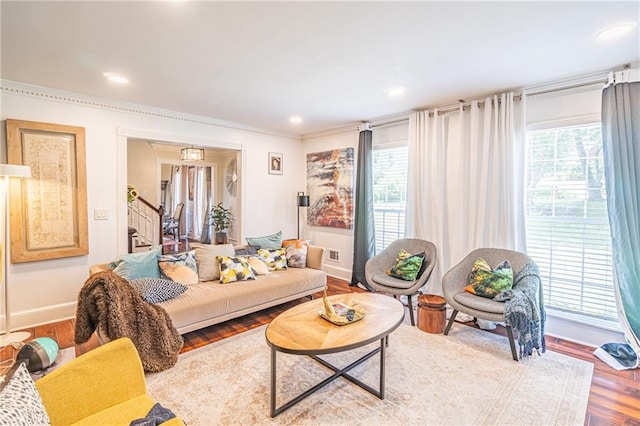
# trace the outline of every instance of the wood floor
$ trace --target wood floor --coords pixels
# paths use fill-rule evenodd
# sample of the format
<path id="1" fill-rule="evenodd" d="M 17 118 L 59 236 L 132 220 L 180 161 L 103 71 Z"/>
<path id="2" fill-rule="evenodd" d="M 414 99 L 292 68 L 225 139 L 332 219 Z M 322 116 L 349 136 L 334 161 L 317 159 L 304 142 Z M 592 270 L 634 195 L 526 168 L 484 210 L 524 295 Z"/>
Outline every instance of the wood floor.
<path id="1" fill-rule="evenodd" d="M 547 336 L 547 349 L 586 361 L 594 364 L 594 371 L 585 421 L 585 425 L 640 425 L 640 369 L 617 372 L 592 355 L 593 348 Z M 185 334 L 182 352 L 186 352 L 212 343 L 239 333 L 267 324 L 281 312 L 307 299 L 301 299 L 236 319 Z M 27 329 L 35 337 L 52 337 L 58 342 L 61 348 L 74 347 L 74 320 L 68 320 Z M 355 287 L 349 287 L 345 281 L 329 277 L 329 294 L 363 291 Z M 90 341 L 81 345 L 75 345 L 77 356 L 99 346 L 94 336 Z M 11 346 L 0 351 L 0 361 L 6 360 L 15 355 L 15 351 Z M 499 327 L 495 331 L 501 334 L 505 331 Z"/>

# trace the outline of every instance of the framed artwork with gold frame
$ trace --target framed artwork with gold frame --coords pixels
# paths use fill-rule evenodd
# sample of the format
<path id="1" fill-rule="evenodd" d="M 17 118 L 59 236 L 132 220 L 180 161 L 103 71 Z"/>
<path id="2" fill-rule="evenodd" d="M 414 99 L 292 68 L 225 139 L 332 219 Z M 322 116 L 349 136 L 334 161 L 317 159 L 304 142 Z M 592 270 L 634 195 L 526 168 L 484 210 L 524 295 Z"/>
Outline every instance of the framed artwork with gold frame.
<path id="1" fill-rule="evenodd" d="M 47 123 L 7 119 L 6 126 L 8 163 L 31 166 L 31 179 L 15 179 L 11 181 L 10 227 L 11 261 L 15 263 L 28 262 L 85 255 L 88 254 L 88 229 L 85 150 L 85 128 Z"/>

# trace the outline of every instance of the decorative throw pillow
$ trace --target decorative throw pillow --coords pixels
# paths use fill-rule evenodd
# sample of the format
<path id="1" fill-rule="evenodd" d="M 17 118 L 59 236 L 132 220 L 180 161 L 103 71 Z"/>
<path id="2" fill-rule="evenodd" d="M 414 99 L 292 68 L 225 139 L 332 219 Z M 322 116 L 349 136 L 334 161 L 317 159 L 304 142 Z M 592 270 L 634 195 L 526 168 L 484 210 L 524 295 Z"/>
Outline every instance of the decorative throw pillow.
<path id="1" fill-rule="evenodd" d="M 219 266 L 217 256 L 228 256 L 232 257 L 236 254 L 232 244 L 224 244 L 218 245 L 208 244 L 192 243 L 190 247 L 194 248 L 199 281 L 208 281 L 219 280 L 220 276 L 219 271 Z"/>
<path id="2" fill-rule="evenodd" d="M 111 263 L 111 265 L 115 265 L 113 272 L 125 279 L 130 280 L 140 278 L 154 277 L 158 278 L 160 275 L 157 259 L 162 253 L 162 246 L 159 246 L 149 251 L 134 253 L 129 253 L 122 255 Z"/>
<path id="3" fill-rule="evenodd" d="M 257 254 L 258 247 L 251 246 L 247 245 L 242 245 L 244 246 L 240 246 L 234 247 L 236 257 L 237 256 L 243 255 L 248 256 L 253 256 Z"/>
<path id="4" fill-rule="evenodd" d="M 282 231 L 280 231 L 271 235 L 260 237 L 247 237 L 246 240 L 248 245 L 261 248 L 262 249 L 270 249 L 268 250 L 278 249 L 282 247 Z"/>
<path id="5" fill-rule="evenodd" d="M 425 252 L 413 255 L 402 248 L 396 258 L 396 263 L 386 272 L 390 276 L 407 281 L 415 281 L 419 275 L 425 258 Z"/>
<path id="6" fill-rule="evenodd" d="M 254 273 L 246 258 L 240 257 L 218 256 L 217 258 L 219 263 L 220 273 L 220 282 L 224 284 L 237 281 L 250 280 L 255 280 L 256 278 Z"/>
<path id="7" fill-rule="evenodd" d="M 50 420 L 32 378 L 27 369 L 24 363 L 20 362 L 11 370 L 6 378 L 7 380 L 5 387 L 0 392 L 0 425 L 31 425 L 50 424 Z"/>
<path id="8" fill-rule="evenodd" d="M 467 286 L 463 289 L 468 292 L 482 297 L 493 298 L 498 294 L 503 291 L 511 289 L 513 284 L 513 272 L 511 266 L 507 260 L 503 262 L 498 266 L 492 270 L 489 264 L 483 258 L 478 258 L 475 262 L 469 275 L 467 281 Z"/>
<path id="9" fill-rule="evenodd" d="M 299 268 L 305 268 L 307 260 L 307 255 L 309 244 L 306 240 L 287 240 L 283 242 L 283 246 L 286 250 L 287 265 L 290 267 Z"/>
<path id="10" fill-rule="evenodd" d="M 169 300 L 178 296 L 187 290 L 186 286 L 169 279 L 159 278 L 140 278 L 129 281 L 130 284 L 138 291 L 145 301 L 154 304 Z"/>
<path id="11" fill-rule="evenodd" d="M 270 273 L 266 264 L 262 259 L 257 256 L 248 256 L 247 259 L 248 262 L 251 267 L 256 275 L 265 275 Z"/>
<path id="12" fill-rule="evenodd" d="M 158 256 L 158 265 L 159 265 L 162 277 L 170 279 L 178 283 L 186 285 L 197 284 L 199 280 L 195 256 L 195 251 L 190 251 L 176 254 L 164 255 Z"/>
<path id="13" fill-rule="evenodd" d="M 261 249 L 258 250 L 258 255 L 266 264 L 269 270 L 269 271 L 282 270 L 287 270 L 287 265 L 286 248 L 280 248 L 275 250 Z"/>

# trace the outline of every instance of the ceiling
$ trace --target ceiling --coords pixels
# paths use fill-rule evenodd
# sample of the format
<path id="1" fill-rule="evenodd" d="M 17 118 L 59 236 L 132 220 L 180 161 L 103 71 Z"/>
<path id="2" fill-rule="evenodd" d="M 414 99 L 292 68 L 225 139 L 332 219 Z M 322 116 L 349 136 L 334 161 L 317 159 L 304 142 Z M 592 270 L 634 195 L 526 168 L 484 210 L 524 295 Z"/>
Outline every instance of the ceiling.
<path id="1" fill-rule="evenodd" d="M 640 1 L 504 2 L 221 2 L 167 1 L 161 2 L 1 1 L 1 79 L 14 81 L 209 117 L 284 133 L 307 134 L 422 108 L 431 107 L 514 88 L 531 86 L 640 62 L 640 37 L 637 23 L 632 32 L 617 40 L 596 40 L 597 32 L 616 23 L 639 21 Z M 123 73 L 130 81 L 122 86 L 105 80 L 104 72 Z M 393 86 L 405 87 L 405 95 L 393 97 L 386 92 Z M 303 122 L 295 124 L 288 122 L 291 115 L 299 115 Z"/>

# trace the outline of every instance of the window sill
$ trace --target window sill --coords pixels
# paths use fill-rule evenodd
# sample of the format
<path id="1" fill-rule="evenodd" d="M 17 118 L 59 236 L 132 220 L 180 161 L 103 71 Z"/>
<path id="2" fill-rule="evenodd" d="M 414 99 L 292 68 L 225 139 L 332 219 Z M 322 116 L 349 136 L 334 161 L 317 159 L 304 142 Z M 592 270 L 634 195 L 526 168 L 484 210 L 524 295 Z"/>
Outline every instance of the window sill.
<path id="1" fill-rule="evenodd" d="M 615 332 L 624 333 L 618 321 L 614 321 L 595 318 L 567 312 L 552 308 L 547 308 L 546 311 L 547 315 L 553 317 L 580 324 Z"/>

